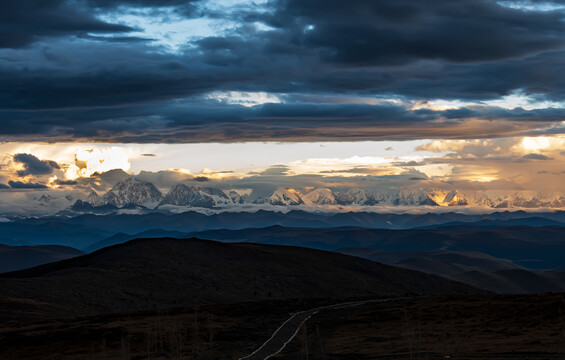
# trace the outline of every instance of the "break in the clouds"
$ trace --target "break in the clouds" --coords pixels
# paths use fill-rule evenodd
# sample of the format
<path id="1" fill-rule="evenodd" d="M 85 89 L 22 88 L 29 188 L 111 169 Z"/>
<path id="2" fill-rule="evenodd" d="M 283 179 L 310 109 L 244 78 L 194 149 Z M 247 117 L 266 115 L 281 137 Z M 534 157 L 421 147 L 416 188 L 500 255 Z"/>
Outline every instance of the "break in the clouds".
<path id="1" fill-rule="evenodd" d="M 179 184 L 222 192 L 231 199 L 217 204 L 220 210 L 254 211 L 260 208 L 274 209 L 267 199 L 275 192 L 288 191 L 301 198 L 308 209 L 336 211 L 345 210 L 396 211 L 417 210 L 435 211 L 447 206 L 454 211 L 491 211 L 498 208 L 563 208 L 565 204 L 565 190 L 563 181 L 565 153 L 565 137 L 519 137 L 469 140 L 444 140 L 297 143 L 179 144 L 52 144 L 12 143 L 0 144 L 0 151 L 7 153 L 0 164 L 0 188 L 2 195 L 0 213 L 16 215 L 44 215 L 69 210 L 76 200 L 100 202 L 91 196 L 93 191 L 101 196 L 118 183 L 131 178 L 152 184 L 164 195 Z M 15 160 L 24 158 L 38 167 L 52 165 L 50 173 L 45 169 L 21 176 L 25 165 Z M 428 196 L 434 199 L 438 206 L 429 208 Z M 454 193 L 458 194 L 458 202 L 446 201 Z M 186 206 L 172 211 L 194 210 L 194 206 Z M 171 211 L 167 204 L 163 204 L 163 211 Z M 338 196 L 339 202 L 331 197 Z"/>
<path id="2" fill-rule="evenodd" d="M 396 1 L 212 0 L 178 1 L 25 0 L 0 4 L 0 93 L 1 141 L 81 141 L 142 143 L 163 142 L 169 143 L 272 140 L 279 141 L 405 139 L 442 138 L 459 139 L 550 134 L 563 133 L 565 74 L 561 69 L 565 50 L 564 8 L 562 2 L 471 0 Z"/>

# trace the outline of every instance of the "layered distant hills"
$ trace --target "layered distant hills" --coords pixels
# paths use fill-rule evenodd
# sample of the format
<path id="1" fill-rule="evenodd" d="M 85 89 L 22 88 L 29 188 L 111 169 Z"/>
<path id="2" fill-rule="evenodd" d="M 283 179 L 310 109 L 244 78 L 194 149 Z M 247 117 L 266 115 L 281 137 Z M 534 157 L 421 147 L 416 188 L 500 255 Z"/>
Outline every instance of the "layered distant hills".
<path id="1" fill-rule="evenodd" d="M 62 214 L 58 216 L 21 218 L 13 217 L 0 223 L 0 243 L 8 245 L 65 245 L 80 249 L 91 248 L 95 243 L 112 244 L 117 243 L 105 240 L 115 236 L 125 236 L 129 239 L 136 237 L 151 237 L 174 236 L 212 229 L 229 229 L 262 228 L 273 226 L 317 228 L 353 227 L 390 229 L 429 228 L 444 228 L 448 234 L 450 229 L 509 227 L 519 226 L 540 227 L 555 226 L 561 228 L 565 225 L 565 211 L 527 213 L 526 211 L 502 211 L 489 214 L 466 214 L 453 212 L 414 214 L 405 214 L 366 212 L 311 212 L 291 209 L 287 212 L 259 210 L 255 211 L 211 212 L 207 214 L 196 211 L 164 212 L 146 209 L 142 211 L 119 213 L 111 212 L 105 215 L 99 214 L 76 214 L 69 216 Z M 113 205 L 103 206 L 117 209 Z"/>
<path id="2" fill-rule="evenodd" d="M 453 213 L 412 215 L 408 214 L 382 214 L 370 212 L 322 213 L 291 211 L 285 213 L 261 210 L 256 212 L 220 212 L 207 215 L 193 211 L 171 214 L 157 212 L 145 214 L 96 215 L 90 214 L 71 217 L 64 216 L 40 218 L 14 219 L 10 222 L 0 223 L 0 243 L 11 245 L 4 247 L 4 263 L 16 262 L 3 271 L 8 271 L 79 255 L 80 251 L 63 247 L 19 246 L 14 245 L 57 244 L 71 246 L 89 252 L 140 238 L 158 238 L 166 237 L 182 239 L 194 237 L 231 243 L 244 242 L 274 245 L 287 245 L 341 252 L 390 265 L 422 271 L 470 284 L 476 287 L 498 292 L 520 292 L 563 291 L 565 287 L 565 261 L 562 255 L 565 251 L 565 212 L 538 213 L 534 216 L 522 211 L 475 215 Z M 50 257 L 45 260 L 47 249 Z"/>
<path id="3" fill-rule="evenodd" d="M 78 200 L 67 210 L 75 212 L 109 212 L 121 209 L 147 208 L 152 209 L 167 209 L 172 207 L 203 208 L 231 208 L 247 204 L 287 207 L 291 206 L 314 207 L 365 207 L 372 206 L 393 207 L 397 206 L 412 207 L 426 206 L 431 207 L 475 207 L 495 209 L 520 208 L 565 208 L 565 193 L 529 191 L 502 191 L 482 190 L 478 191 L 425 189 L 421 190 L 392 190 L 373 192 L 360 188 L 354 188 L 340 192 L 327 188 L 317 188 L 304 193 L 289 187 L 279 188 L 265 196 L 257 196 L 238 189 L 221 189 L 181 184 L 175 184 L 164 194 L 151 183 L 129 178 L 115 184 L 110 190 L 101 196 L 92 191 L 86 199 Z"/>
<path id="4" fill-rule="evenodd" d="M 464 228 L 393 230 L 353 228 L 314 229 L 310 228 L 288 228 L 275 226 L 270 228 L 233 230 L 211 230 L 193 234 L 199 237 L 229 242 L 240 241 L 268 244 L 284 244 L 326 249 L 361 257 L 385 264 L 421 271 L 442 276 L 469 284 L 482 289 L 504 293 L 518 293 L 560 291 L 565 290 L 564 254 L 565 250 L 565 227 L 544 227 L 538 228 L 521 226 L 486 228 Z"/>

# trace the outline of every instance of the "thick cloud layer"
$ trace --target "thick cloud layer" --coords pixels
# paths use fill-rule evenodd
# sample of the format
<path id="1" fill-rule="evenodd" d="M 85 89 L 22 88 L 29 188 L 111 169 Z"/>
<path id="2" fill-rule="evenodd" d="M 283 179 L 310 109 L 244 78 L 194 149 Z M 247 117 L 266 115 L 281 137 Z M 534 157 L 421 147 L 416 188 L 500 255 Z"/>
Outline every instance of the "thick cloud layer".
<path id="1" fill-rule="evenodd" d="M 29 45 L 43 37 L 54 37 L 68 35 L 77 35 L 83 32 L 106 33 L 127 32 L 133 29 L 122 25 L 106 23 L 95 18 L 86 9 L 75 6 L 71 3 L 63 0 L 20 0 L 16 1 L 0 1 L 0 47 L 17 48 Z"/>
<path id="2" fill-rule="evenodd" d="M 558 35 L 563 33 L 562 14 L 547 12 L 530 13 L 502 7 L 494 1 L 484 0 L 465 0 L 456 2 L 448 0 L 416 1 L 412 0 L 378 1 L 354 0 L 350 1 L 328 0 L 322 5 L 318 0 L 284 0 L 279 2 L 279 8 L 270 24 L 286 29 L 294 43 L 320 53 L 324 60 L 350 66 L 397 65 L 424 59 L 441 59 L 456 62 L 471 62 L 515 58 L 561 47 L 565 44 L 565 40 Z"/>
<path id="3" fill-rule="evenodd" d="M 393 104 L 317 104 L 313 103 L 267 104 L 250 107 L 209 102 L 164 102 L 155 104 L 103 109 L 58 110 L 30 112 L 7 111 L 3 113 L 6 117 L 4 134 L 12 138 L 39 141 L 46 138 L 59 141 L 76 140 L 106 142 L 187 142 L 258 141 L 275 140 L 286 141 L 395 139 L 400 140 L 427 138 L 474 138 L 519 135 L 531 130 L 546 127 L 553 123 L 560 124 L 565 114 L 564 109 L 508 110 L 488 107 L 469 109 L 435 111 L 427 109 L 411 110 Z M 35 116 L 42 116 L 41 125 L 36 128 L 25 125 L 36 121 Z M 563 131 L 561 127 L 549 129 L 557 133 Z"/>
<path id="4" fill-rule="evenodd" d="M 0 116 L 3 120 L 0 140 L 150 142 L 186 142 L 260 140 L 411 139 L 426 137 L 466 138 L 508 136 L 528 130 L 562 132 L 563 109 L 554 106 L 525 110 L 490 106 L 479 108 L 465 104 L 494 100 L 519 91 L 535 102 L 564 102 L 565 74 L 561 69 L 565 50 L 565 26 L 562 9 L 540 11 L 532 1 L 532 9 L 506 6 L 494 0 L 362 1 L 277 0 L 258 5 L 217 10 L 207 1 L 168 0 L 160 3 L 141 0 L 105 1 L 26 0 L 0 3 Z M 203 36 L 189 37 L 172 50 L 165 47 L 146 29 L 173 24 L 184 32 L 185 21 L 207 21 L 226 22 L 225 30 Z M 279 103 L 245 107 L 216 96 L 233 91 L 266 94 L 268 99 L 277 98 Z M 412 105 L 436 99 L 462 102 L 451 109 L 416 108 Z M 137 15 L 137 23 L 125 20 Z"/>

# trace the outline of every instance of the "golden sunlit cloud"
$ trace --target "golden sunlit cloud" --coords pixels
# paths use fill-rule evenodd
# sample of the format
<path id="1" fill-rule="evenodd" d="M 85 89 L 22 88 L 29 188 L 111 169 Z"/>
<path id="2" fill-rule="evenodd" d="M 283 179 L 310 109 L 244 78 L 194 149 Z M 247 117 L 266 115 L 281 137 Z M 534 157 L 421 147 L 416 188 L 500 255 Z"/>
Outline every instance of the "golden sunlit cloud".
<path id="1" fill-rule="evenodd" d="M 491 182 L 499 179 L 498 176 L 494 175 L 481 174 L 477 174 L 475 175 L 470 175 L 462 179 L 469 181 L 478 182 Z"/>
<path id="2" fill-rule="evenodd" d="M 559 156 L 565 148 L 565 138 L 561 135 L 556 135 L 554 136 L 523 137 L 511 150 L 518 154 L 543 153 L 548 156 L 555 157 Z"/>
<path id="3" fill-rule="evenodd" d="M 434 140 L 429 143 L 420 145 L 416 149 L 417 151 L 440 152 L 460 152 L 466 148 L 473 147 L 477 147 L 490 149 L 494 143 L 494 140 L 475 139 L 473 140 Z"/>
<path id="4" fill-rule="evenodd" d="M 453 170 L 454 165 L 446 164 L 426 164 L 428 165 L 417 166 L 413 167 L 417 170 L 425 174 L 428 178 L 439 177 L 445 177 L 451 175 Z"/>
<path id="5" fill-rule="evenodd" d="M 364 171 L 359 173 L 355 173 L 354 169 L 358 168 L 378 170 L 387 169 L 388 174 L 402 173 L 405 170 L 391 167 L 390 168 L 391 160 L 382 157 L 362 156 L 354 156 L 352 157 L 343 159 L 335 158 L 315 158 L 292 162 L 287 164 L 292 173 L 297 175 L 306 174 L 314 174 L 331 172 L 335 175 L 339 175 L 341 171 L 344 173 L 340 175 L 353 176 L 361 174 L 366 175 L 370 175 Z"/>
<path id="6" fill-rule="evenodd" d="M 172 171 L 183 174 L 188 175 L 193 175 L 190 169 L 178 168 L 174 169 L 170 168 L 166 170 L 168 171 Z"/>
<path id="7" fill-rule="evenodd" d="M 58 177 L 55 175 L 51 177 L 48 180 L 47 186 L 51 188 L 55 188 L 59 187 L 54 182 L 58 180 Z"/>
<path id="8" fill-rule="evenodd" d="M 131 165 L 129 162 L 128 155 L 126 151 L 118 147 L 111 147 L 109 148 L 99 149 L 79 150 L 75 155 L 75 164 L 70 165 L 65 172 L 65 177 L 70 180 L 73 180 L 82 177 L 89 177 L 96 172 L 100 173 L 116 169 L 120 169 L 127 172 L 131 169 Z"/>
<path id="9" fill-rule="evenodd" d="M 521 143 L 522 147 L 527 151 L 529 152 L 533 152 L 545 149 L 551 146 L 551 143 L 550 138 L 546 137 L 524 137 Z"/>
<path id="10" fill-rule="evenodd" d="M 238 177 L 244 175 L 241 173 L 237 173 L 234 171 L 215 171 L 205 168 L 200 171 L 200 174 L 196 175 L 198 176 L 203 176 L 207 178 L 214 179 L 218 180 L 227 179 Z"/>

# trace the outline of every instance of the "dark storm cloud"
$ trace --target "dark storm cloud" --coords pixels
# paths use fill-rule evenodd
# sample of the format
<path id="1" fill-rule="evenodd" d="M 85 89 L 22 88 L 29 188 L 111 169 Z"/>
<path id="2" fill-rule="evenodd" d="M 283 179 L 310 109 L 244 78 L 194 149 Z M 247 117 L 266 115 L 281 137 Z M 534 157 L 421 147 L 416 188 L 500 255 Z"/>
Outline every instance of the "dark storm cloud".
<path id="1" fill-rule="evenodd" d="M 197 3 L 201 2 L 201 0 L 161 0 L 159 1 L 151 0 L 86 0 L 86 4 L 91 7 L 107 10 L 123 9 L 134 8 L 154 9 L 153 12 L 149 12 L 149 14 L 159 14 L 159 8 L 167 7 L 172 9 L 177 14 L 190 18 L 201 15 Z"/>
<path id="2" fill-rule="evenodd" d="M 511 59 L 500 61 L 459 64 L 446 64 L 439 66 L 408 67 L 404 73 L 400 72 L 401 79 L 394 84 L 394 91 L 413 97 L 422 98 L 463 99 L 495 99 L 519 89 L 539 100 L 549 99 L 560 100 L 565 99 L 565 75 L 561 75 L 562 60 L 565 55 L 565 51 L 553 51 L 519 59 Z"/>
<path id="3" fill-rule="evenodd" d="M 154 41 L 154 39 L 148 38 L 139 37 L 131 36 L 120 36 L 122 37 L 116 36 L 109 37 L 103 36 L 98 36 L 82 33 L 84 34 L 77 34 L 77 38 L 81 39 L 85 39 L 89 40 L 106 42 L 113 43 L 137 43 Z"/>
<path id="4" fill-rule="evenodd" d="M 45 160 L 40 160 L 35 156 L 31 154 L 20 153 L 13 156 L 13 161 L 22 165 L 25 169 L 17 171 L 17 176 L 24 177 L 30 175 L 47 175 L 52 173 L 56 169 L 60 169 L 59 165 L 55 161 Z"/>
<path id="5" fill-rule="evenodd" d="M 263 79 L 261 62 L 253 64 L 258 70 L 265 90 L 287 92 L 341 92 L 396 95 L 420 98 L 490 99 L 506 95 L 517 89 L 524 89 L 526 93 L 546 94 L 564 91 L 564 79 L 559 70 L 562 63 L 565 27 L 561 12 L 527 12 L 500 6 L 493 0 L 467 0 L 455 2 L 448 0 L 418 1 L 414 0 L 388 1 L 338 1 L 287 0 L 277 2 L 277 11 L 264 15 L 262 19 L 277 29 L 250 37 L 208 37 L 197 43 L 205 62 L 240 70 L 240 66 L 261 59 L 272 62 L 280 78 Z M 291 65 L 288 69 L 276 61 L 281 58 Z M 251 89 L 253 85 L 240 84 L 242 88 Z"/>
<path id="6" fill-rule="evenodd" d="M 562 14 L 554 12 L 528 12 L 502 7 L 492 0 L 464 0 L 455 2 L 450 0 L 417 1 L 413 0 L 379 1 L 354 0 L 350 1 L 332 0 L 321 2 L 317 0 L 281 0 L 278 4 L 278 10 L 270 20 L 270 24 L 286 30 L 292 35 L 291 42 L 317 50 L 325 60 L 349 66 L 396 65 L 422 59 L 440 59 L 458 62 L 467 62 L 504 59 L 524 56 L 540 51 L 563 47 L 565 40 L 558 34 L 563 34 Z"/>
<path id="7" fill-rule="evenodd" d="M 111 8 L 123 6 L 151 7 L 179 6 L 183 6 L 187 4 L 192 3 L 199 1 L 200 0 L 161 0 L 157 1 L 153 0 L 87 0 L 87 3 L 95 7 L 107 7 Z"/>
<path id="8" fill-rule="evenodd" d="M 19 181 L 9 181 L 8 183 L 12 189 L 46 189 L 47 187 L 46 185 L 37 183 L 32 183 L 30 182 L 26 183 Z"/>
<path id="9" fill-rule="evenodd" d="M 77 140 L 143 142 L 179 142 L 255 140 L 409 138 L 429 137 L 430 129 L 438 129 L 437 136 L 476 137 L 471 128 L 462 131 L 450 126 L 474 119 L 519 122 L 522 131 L 560 120 L 564 114 L 559 108 L 535 111 L 463 108 L 443 111 L 420 110 L 412 111 L 402 106 L 316 103 L 305 98 L 340 95 L 353 99 L 357 96 L 411 100 L 447 99 L 482 100 L 499 98 L 519 89 L 537 99 L 565 100 L 565 72 L 561 71 L 565 40 L 565 25 L 558 11 L 530 12 L 499 6 L 495 1 L 479 0 L 450 1 L 446 0 L 348 1 L 279 0 L 268 3 L 272 11 L 229 14 L 241 21 L 241 26 L 226 31 L 226 35 L 200 38 L 172 53 L 152 44 L 150 39 L 128 35 L 130 27 L 103 22 L 93 15 L 150 7 L 157 15 L 163 5 L 187 17 L 197 16 L 185 7 L 201 5 L 205 1 L 91 0 L 81 2 L 26 0 L 0 3 L 0 46 L 16 48 L 36 43 L 27 49 L 0 52 L 0 115 L 3 119 L 0 140 L 70 141 Z M 285 103 L 248 108 L 205 100 L 204 95 L 214 91 L 253 91 L 281 93 Z M 253 24 L 257 21 L 269 24 L 274 30 L 260 31 Z M 67 35 L 75 35 L 74 41 L 64 40 Z M 487 136 L 496 136 L 494 128 Z"/>
<path id="10" fill-rule="evenodd" d="M 55 36 L 76 35 L 84 32 L 105 33 L 127 32 L 133 30 L 126 26 L 106 23 L 97 19 L 85 9 L 63 0 L 20 0 L 16 1 L 0 1 L 0 47 L 17 48 L 28 45 L 42 37 L 49 36 Z"/>
<path id="11" fill-rule="evenodd" d="M 460 110 L 466 117 L 454 115 L 454 111 L 410 110 L 404 107 L 390 104 L 371 105 L 365 104 L 266 104 L 253 107 L 225 104 L 212 100 L 172 102 L 115 108 L 37 111 L 0 111 L 0 115 L 4 120 L 2 134 L 6 137 L 57 141 L 138 142 L 142 143 L 161 142 L 236 141 L 240 140 L 257 141 L 269 140 L 300 141 L 332 139 L 416 139 L 422 136 L 429 137 L 459 138 L 483 136 L 488 137 L 504 137 L 518 131 L 523 131 L 561 121 L 565 116 L 565 109 L 547 109 L 526 111 L 522 109 L 509 110 L 487 107 Z M 469 120 L 490 122 L 488 126 L 463 125 Z M 36 118 L 41 118 L 40 126 L 33 126 Z"/>
<path id="12" fill-rule="evenodd" d="M 261 131 L 264 136 L 272 138 L 294 136 L 296 131 L 307 130 L 303 135 L 316 134 L 318 127 L 340 127 L 345 121 L 353 128 L 373 125 L 379 123 L 393 123 L 398 122 L 411 123 L 428 119 L 434 119 L 434 113 L 424 112 L 413 114 L 401 107 L 360 105 L 353 104 L 343 105 L 338 104 L 322 105 L 303 104 L 299 105 L 268 104 L 251 108 L 233 105 L 219 104 L 213 101 L 199 103 L 177 104 L 166 103 L 148 106 L 116 109 L 101 109 L 73 111 L 57 110 L 37 113 L 23 112 L 6 112 L 4 118 L 9 119 L 4 125 L 4 133 L 10 132 L 14 135 L 24 133 L 28 136 L 51 137 L 58 140 L 80 138 L 84 139 L 125 141 L 130 140 L 144 142 L 173 140 L 178 142 L 183 138 L 187 141 L 195 142 L 203 139 L 201 131 L 220 140 L 224 138 L 235 139 L 239 136 L 253 137 L 253 131 Z M 29 124 L 37 115 L 42 117 L 42 125 L 51 132 L 29 128 Z"/>

